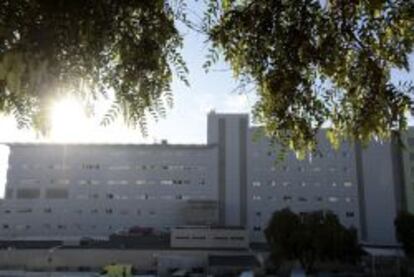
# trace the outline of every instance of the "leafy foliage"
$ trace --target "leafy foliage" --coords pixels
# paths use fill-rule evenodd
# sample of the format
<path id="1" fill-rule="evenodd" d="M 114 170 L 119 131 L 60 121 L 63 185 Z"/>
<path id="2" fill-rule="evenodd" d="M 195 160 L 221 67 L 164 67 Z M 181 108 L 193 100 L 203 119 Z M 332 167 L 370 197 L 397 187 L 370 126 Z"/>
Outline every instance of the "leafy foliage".
<path id="1" fill-rule="evenodd" d="M 343 138 L 367 142 L 373 138 L 388 139 L 393 130 L 403 130 L 407 125 L 407 114 L 413 107 L 411 95 L 414 91 L 413 83 L 397 84 L 391 83 L 390 70 L 394 68 L 409 71 L 408 55 L 413 51 L 414 41 L 414 2 L 405 0 L 330 0 L 324 1 L 312 0 L 287 1 L 283 0 L 209 0 L 205 18 L 205 29 L 208 33 L 213 51 L 223 55 L 231 65 L 235 76 L 249 81 L 257 87 L 259 99 L 254 108 L 254 114 L 257 122 L 264 125 L 267 134 L 276 141 L 302 154 L 316 149 L 316 134 L 324 123 L 330 122 L 329 140 L 337 147 Z M 206 63 L 207 68 L 215 61 L 210 59 Z"/>
<path id="2" fill-rule="evenodd" d="M 126 122 L 134 126 L 138 124 L 145 129 L 145 120 L 147 113 L 156 116 L 165 114 L 165 105 L 172 106 L 172 96 L 170 86 L 174 68 L 178 78 L 187 84 L 187 68 L 179 52 L 182 45 L 182 38 L 175 26 L 175 9 L 179 8 L 182 1 L 145 0 L 141 1 L 113 0 L 73 0 L 69 1 L 57 0 L 5 0 L 0 2 L 0 111 L 14 114 L 21 126 L 31 125 L 43 131 L 48 129 L 50 102 L 66 93 L 75 94 L 88 102 L 93 102 L 100 95 L 115 93 L 114 103 L 102 123 L 106 124 L 121 112 Z"/>
<path id="3" fill-rule="evenodd" d="M 339 145 L 342 138 L 367 142 L 373 138 L 387 139 L 394 130 L 403 130 L 407 124 L 407 112 L 414 109 L 411 95 L 414 91 L 413 83 L 399 84 L 392 83 L 390 75 L 391 68 L 409 71 L 408 54 L 412 52 L 414 43 L 414 2 L 410 0 L 300 0 L 296 1 L 276 0 L 206 0 L 204 23 L 200 28 L 187 18 L 188 6 L 185 0 L 146 0 L 138 1 L 116 0 L 5 0 L 0 2 L 0 111 L 13 114 L 18 120 L 20 126 L 33 126 L 43 131 L 47 130 L 50 102 L 66 93 L 74 93 L 92 104 L 100 94 L 115 94 L 113 104 L 101 122 L 106 125 L 120 115 L 132 126 L 138 125 L 145 130 L 147 114 L 157 117 L 164 115 L 166 106 L 171 106 L 173 98 L 170 87 L 174 70 L 178 78 L 188 85 L 186 64 L 179 52 L 183 41 L 176 27 L 178 21 L 195 30 L 208 34 L 211 45 L 204 68 L 206 72 L 222 55 L 231 64 L 234 75 L 246 86 L 250 84 L 257 88 L 259 99 L 253 110 L 257 122 L 264 125 L 266 133 L 276 142 L 303 154 L 316 148 L 316 134 L 324 123 L 331 122 L 329 138 L 334 145 Z"/>
<path id="4" fill-rule="evenodd" d="M 303 268 L 308 272 L 312 272 L 314 268 L 314 264 L 317 260 L 322 261 L 338 261 L 355 262 L 359 257 L 361 253 L 357 240 L 357 235 L 356 230 L 352 228 L 348 229 L 341 225 L 337 217 L 333 213 L 320 211 L 306 213 L 299 215 L 294 213 L 288 209 L 284 209 L 274 213 L 265 231 L 266 238 L 271 248 L 271 256 L 275 264 L 279 264 L 284 260 L 299 260 Z"/>
<path id="5" fill-rule="evenodd" d="M 400 212 L 395 220 L 395 222 L 396 232 L 398 241 L 402 244 L 405 254 L 409 257 L 413 258 L 414 256 L 414 215 L 406 212 Z"/>

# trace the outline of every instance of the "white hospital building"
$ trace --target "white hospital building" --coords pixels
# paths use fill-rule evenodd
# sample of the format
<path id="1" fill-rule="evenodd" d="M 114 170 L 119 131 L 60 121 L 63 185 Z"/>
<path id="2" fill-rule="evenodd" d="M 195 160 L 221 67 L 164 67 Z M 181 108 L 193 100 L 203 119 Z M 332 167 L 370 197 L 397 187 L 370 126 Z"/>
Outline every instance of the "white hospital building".
<path id="1" fill-rule="evenodd" d="M 60 144 L 10 143 L 5 197 L 0 202 L 0 239 L 55 239 L 89 237 L 104 237 L 119 230 L 134 226 L 151 227 L 157 230 L 168 230 L 175 227 L 199 225 L 237 227 L 247 229 L 250 242 L 264 242 L 264 230 L 272 213 L 287 206 L 298 213 L 320 209 L 330 210 L 337 214 L 343 224 L 356 227 L 361 241 L 366 244 L 377 245 L 395 245 L 396 241 L 393 222 L 399 210 L 413 209 L 413 186 L 410 161 L 414 161 L 414 154 L 410 154 L 410 147 L 414 147 L 414 140 L 406 135 L 408 147 L 404 149 L 394 142 L 380 143 L 373 142 L 366 148 L 356 144 L 343 143 L 338 150 L 332 150 L 322 131 L 319 137 L 320 154 L 304 160 L 298 160 L 293 153 L 287 155 L 282 162 L 277 162 L 278 150 L 270 147 L 267 138 L 254 139 L 257 128 L 250 127 L 248 114 L 222 114 L 211 112 L 208 116 L 207 143 L 198 145 L 175 145 L 164 142 L 159 144 Z"/>

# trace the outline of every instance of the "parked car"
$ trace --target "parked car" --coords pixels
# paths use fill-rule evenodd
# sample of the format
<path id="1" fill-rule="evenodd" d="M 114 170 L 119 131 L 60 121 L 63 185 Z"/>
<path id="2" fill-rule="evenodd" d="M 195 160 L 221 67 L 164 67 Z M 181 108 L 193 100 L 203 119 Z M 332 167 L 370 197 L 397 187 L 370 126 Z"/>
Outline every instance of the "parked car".
<path id="1" fill-rule="evenodd" d="M 141 236 L 150 235 L 154 233 L 154 232 L 153 228 L 148 227 L 134 226 L 128 229 L 128 234 L 130 235 L 134 235 Z"/>
<path id="2" fill-rule="evenodd" d="M 90 237 L 82 237 L 79 241 L 79 245 L 82 246 L 88 246 L 94 243 L 95 241 L 96 240 Z"/>

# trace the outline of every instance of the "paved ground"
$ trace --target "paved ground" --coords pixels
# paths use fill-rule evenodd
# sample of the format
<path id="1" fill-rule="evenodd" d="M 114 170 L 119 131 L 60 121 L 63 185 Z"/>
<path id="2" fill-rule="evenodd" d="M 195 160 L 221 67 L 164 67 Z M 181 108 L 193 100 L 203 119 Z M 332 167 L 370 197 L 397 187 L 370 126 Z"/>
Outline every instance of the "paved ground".
<path id="1" fill-rule="evenodd" d="M 37 272 L 17 271 L 0 271 L 0 277 L 96 277 L 101 276 L 97 273 L 93 273 L 89 272 L 88 273 L 74 272 Z"/>
<path id="2" fill-rule="evenodd" d="M 0 270 L 0 277 L 96 277 L 103 276 L 98 273 L 92 272 L 83 273 L 81 272 L 40 272 L 18 271 L 10 271 Z M 137 277 L 152 277 L 156 275 L 154 275 L 134 275 Z"/>
<path id="3" fill-rule="evenodd" d="M 126 237 L 118 236 L 106 241 L 92 240 L 87 240 L 83 241 L 77 246 L 64 246 L 60 248 L 92 249 L 161 249 L 166 249 L 170 248 L 170 240 L 169 236 L 144 236 Z M 62 245 L 63 243 L 62 241 L 54 240 L 32 241 L 26 240 L 22 241 L 14 240 L 0 240 L 0 249 L 6 249 L 10 248 L 15 249 L 48 249 Z"/>

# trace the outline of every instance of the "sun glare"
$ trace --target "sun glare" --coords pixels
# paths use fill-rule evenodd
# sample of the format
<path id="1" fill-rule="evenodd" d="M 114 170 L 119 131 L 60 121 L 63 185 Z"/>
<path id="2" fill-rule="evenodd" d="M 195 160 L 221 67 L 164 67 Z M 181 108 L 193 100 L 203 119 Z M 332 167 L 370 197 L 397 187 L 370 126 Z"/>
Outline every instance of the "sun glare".
<path id="1" fill-rule="evenodd" d="M 51 107 L 51 129 L 47 140 L 52 142 L 63 143 L 126 143 L 149 142 L 151 138 L 143 138 L 139 130 L 131 129 L 124 125 L 122 121 L 116 120 L 108 126 L 102 127 L 99 122 L 106 112 L 111 103 L 100 101 L 94 104 L 94 116 L 87 117 L 84 107 L 80 101 L 75 98 L 67 97 L 55 102 Z"/>
<path id="2" fill-rule="evenodd" d="M 52 120 L 51 139 L 58 142 L 77 142 L 85 139 L 88 130 L 87 123 L 87 118 L 84 110 L 80 102 L 73 98 L 64 98 L 54 104 L 51 111 Z"/>

